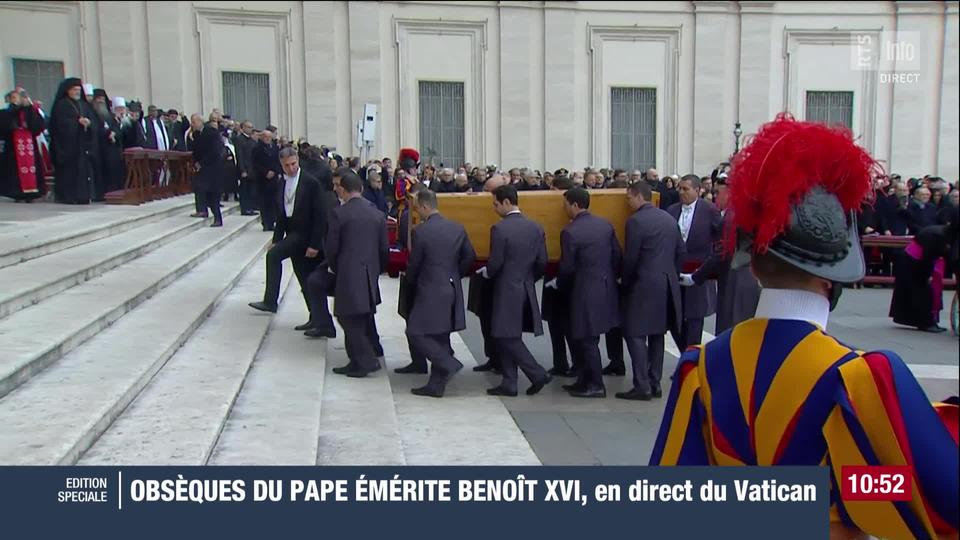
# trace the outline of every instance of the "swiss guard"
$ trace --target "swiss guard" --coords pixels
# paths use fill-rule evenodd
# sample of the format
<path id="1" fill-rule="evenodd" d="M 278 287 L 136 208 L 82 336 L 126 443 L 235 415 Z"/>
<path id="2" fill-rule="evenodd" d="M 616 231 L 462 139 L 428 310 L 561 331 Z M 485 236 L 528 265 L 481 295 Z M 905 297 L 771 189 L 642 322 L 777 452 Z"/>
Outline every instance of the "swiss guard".
<path id="1" fill-rule="evenodd" d="M 886 539 L 938 538 L 955 534 L 958 528 L 958 398 L 931 404 L 904 361 L 892 351 L 867 352 L 840 342 L 827 332 L 829 314 L 837 304 L 844 285 L 862 280 L 866 269 L 853 215 L 871 190 L 872 181 L 879 168 L 873 158 L 854 142 L 851 132 L 781 115 L 761 129 L 733 161 L 729 178 L 732 219 L 727 232 L 727 249 L 733 253 L 733 265 L 749 264 L 763 287 L 755 317 L 742 322 L 705 345 L 691 347 L 680 357 L 650 464 L 655 465 L 821 465 L 831 468 L 831 538 L 861 538 L 863 533 Z M 842 466 L 907 466 L 911 472 L 910 501 L 841 501 Z"/>

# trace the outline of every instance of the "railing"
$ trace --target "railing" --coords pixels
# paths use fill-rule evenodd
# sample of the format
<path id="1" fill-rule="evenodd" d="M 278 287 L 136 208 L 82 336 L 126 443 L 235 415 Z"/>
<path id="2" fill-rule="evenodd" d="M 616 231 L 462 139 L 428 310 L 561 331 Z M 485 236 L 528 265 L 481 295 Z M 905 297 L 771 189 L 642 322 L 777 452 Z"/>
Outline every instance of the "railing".
<path id="1" fill-rule="evenodd" d="M 106 194 L 106 203 L 111 204 L 129 204 L 136 205 L 151 201 L 192 192 L 191 179 L 195 171 L 191 152 L 163 151 L 139 148 L 130 148 L 123 153 L 127 171 L 124 189 Z"/>
<path id="2" fill-rule="evenodd" d="M 914 236 L 896 236 L 874 235 L 861 236 L 861 243 L 865 249 L 872 248 L 904 248 L 912 242 Z M 863 284 L 869 284 L 892 285 L 895 281 L 894 276 L 883 276 L 867 275 L 863 280 Z M 948 288 L 956 287 L 958 281 L 954 278 L 944 280 L 944 286 Z M 868 249 L 866 254 L 868 267 L 870 263 L 870 253 Z M 892 263 L 890 267 L 892 270 Z"/>

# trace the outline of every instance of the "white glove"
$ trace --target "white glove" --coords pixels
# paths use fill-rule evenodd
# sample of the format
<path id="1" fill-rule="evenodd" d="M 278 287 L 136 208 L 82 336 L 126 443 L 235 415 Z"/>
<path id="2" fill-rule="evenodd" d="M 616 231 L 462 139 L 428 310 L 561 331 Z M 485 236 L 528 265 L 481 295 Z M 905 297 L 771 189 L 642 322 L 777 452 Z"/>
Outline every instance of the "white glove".
<path id="1" fill-rule="evenodd" d="M 481 276 L 484 278 L 488 278 L 487 267 L 485 266 L 479 269 L 474 273 Z"/>
<path id="2" fill-rule="evenodd" d="M 679 277 L 680 285 L 686 287 L 694 286 L 695 284 L 691 274 L 687 274 L 681 273 Z"/>
<path id="3" fill-rule="evenodd" d="M 558 287 L 557 278 L 555 278 L 544 284 L 544 287 L 549 288 L 556 289 L 554 290 L 558 289 Z"/>

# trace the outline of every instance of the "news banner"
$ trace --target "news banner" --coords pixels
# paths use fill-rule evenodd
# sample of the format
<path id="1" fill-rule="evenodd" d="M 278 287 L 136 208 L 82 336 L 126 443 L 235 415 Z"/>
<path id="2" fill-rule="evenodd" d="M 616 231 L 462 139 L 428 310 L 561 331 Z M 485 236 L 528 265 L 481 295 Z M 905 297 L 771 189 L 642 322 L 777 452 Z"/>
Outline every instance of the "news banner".
<path id="1" fill-rule="evenodd" d="M 295 538 L 302 530 L 327 535 L 359 534 L 363 537 L 421 530 L 421 537 L 489 538 L 492 531 L 507 530 L 506 537 L 570 538 L 642 531 L 643 538 L 735 538 L 828 539 L 830 483 L 828 468 L 816 467 L 192 467 L 158 467 L 0 467 L 0 507 L 6 538 Z M 897 467 L 844 467 L 840 497 L 853 501 L 910 500 L 910 471 Z"/>

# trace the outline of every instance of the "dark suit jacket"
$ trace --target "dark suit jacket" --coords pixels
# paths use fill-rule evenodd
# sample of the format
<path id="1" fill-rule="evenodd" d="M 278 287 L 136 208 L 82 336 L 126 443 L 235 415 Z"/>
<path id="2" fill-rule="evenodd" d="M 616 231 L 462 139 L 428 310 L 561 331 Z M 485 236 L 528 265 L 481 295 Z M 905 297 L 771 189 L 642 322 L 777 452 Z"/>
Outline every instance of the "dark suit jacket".
<path id="1" fill-rule="evenodd" d="M 327 265 L 336 274 L 334 315 L 340 317 L 376 313 L 376 308 L 381 302 L 378 280 L 380 274 L 386 270 L 389 255 L 385 217 L 360 197 L 349 200 L 332 210 L 325 244 Z"/>
<path id="2" fill-rule="evenodd" d="M 121 127 L 122 143 L 124 149 L 146 146 L 146 135 L 140 122 L 131 122 Z"/>
<path id="3" fill-rule="evenodd" d="M 692 276 L 695 283 L 702 284 L 715 276 L 717 281 L 716 335 L 717 335 L 747 319 L 753 318 L 759 301 L 761 289 L 748 264 L 735 269 L 731 267 L 731 260 L 725 253 L 721 242 L 717 242 L 714 251 Z M 723 216 L 723 223 L 727 222 L 728 213 Z"/>
<path id="4" fill-rule="evenodd" d="M 569 335 L 573 340 L 598 336 L 619 326 L 619 296 L 617 278 L 621 263 L 621 250 L 612 225 L 607 221 L 584 211 L 568 224 L 561 233 L 561 259 L 559 267 L 558 284 L 561 291 L 569 291 L 570 305 Z"/>
<path id="5" fill-rule="evenodd" d="M 253 165 L 253 151 L 258 143 L 251 138 L 241 133 L 234 140 L 234 145 L 237 155 L 237 165 L 239 173 L 247 173 L 247 180 L 255 180 L 256 174 Z"/>
<path id="6" fill-rule="evenodd" d="M 284 196 L 282 186 L 285 181 L 282 175 L 278 180 L 281 186 L 273 203 L 277 209 L 277 219 L 273 239 L 274 243 L 278 242 L 285 237 L 292 237 L 305 251 L 307 247 L 319 250 L 321 260 L 324 254 L 325 235 L 328 230 L 328 211 L 324 203 L 324 197 L 317 179 L 301 168 L 294 200 L 293 212 L 291 217 L 287 217 L 284 205 Z"/>
<path id="7" fill-rule="evenodd" d="M 406 275 L 408 282 L 414 289 L 414 300 L 407 319 L 407 333 L 414 335 L 425 335 L 444 334 L 464 329 L 466 325 L 461 278 L 468 273 L 475 259 L 475 252 L 463 226 L 438 214 L 433 214 L 413 230 L 411 239 L 412 249 L 408 262 Z M 377 211 L 382 220 L 384 215 Z"/>
<path id="8" fill-rule="evenodd" d="M 634 337 L 663 334 L 669 329 L 678 330 L 682 319 L 680 286 L 678 279 L 685 253 L 684 243 L 676 223 L 668 213 L 650 204 L 646 204 L 633 213 L 625 225 L 625 250 L 623 262 L 622 281 L 624 297 L 622 329 L 624 336 Z"/>
<path id="9" fill-rule="evenodd" d="M 193 181 L 195 189 L 202 191 L 209 191 L 218 192 L 222 190 L 224 171 L 224 158 L 225 148 L 219 132 L 207 124 L 199 134 L 195 134 L 192 144 L 193 159 L 200 165 L 199 171 L 194 177 Z"/>
<path id="10" fill-rule="evenodd" d="M 144 147 L 152 149 L 159 149 L 159 144 L 157 138 L 157 133 L 152 124 L 157 124 L 161 132 L 161 136 L 165 137 L 168 146 L 168 150 L 173 150 L 173 141 L 170 137 L 166 127 L 162 121 L 158 119 L 152 119 L 145 115 L 142 121 L 143 121 L 145 136 L 145 142 Z"/>
<path id="11" fill-rule="evenodd" d="M 910 234 L 917 235 L 919 231 L 926 227 L 937 224 L 937 216 L 938 208 L 929 202 L 922 207 L 917 202 L 911 202 L 906 209 L 904 215 L 907 222 Z"/>
<path id="12" fill-rule="evenodd" d="M 276 174 L 271 181 L 277 181 L 282 174 L 282 170 L 279 161 L 279 147 L 276 145 L 267 145 L 262 142 L 258 142 L 253 150 L 252 155 L 253 166 L 257 182 L 268 182 L 266 175 L 268 171 L 272 171 Z"/>
<path id="13" fill-rule="evenodd" d="M 490 336 L 508 338 L 521 337 L 526 322 L 531 325 L 534 335 L 541 335 L 543 331 L 535 285 L 536 281 L 542 278 L 546 267 L 547 257 L 545 242 L 545 233 L 541 225 L 516 212 L 507 216 L 491 228 L 490 253 L 487 265 L 488 278 L 493 281 L 493 299 Z"/>
<path id="14" fill-rule="evenodd" d="M 686 270 L 699 266 L 713 253 L 715 243 L 721 239 L 722 230 L 721 217 L 719 212 L 713 204 L 703 199 L 697 199 L 693 218 L 685 245 L 686 253 L 683 263 Z M 716 309 L 716 289 L 714 284 L 709 281 L 703 284 L 683 288 L 682 292 L 683 302 L 683 318 L 688 319 L 695 319 L 704 318 L 714 313 Z M 682 203 L 677 203 L 669 207 L 668 211 L 678 223 L 682 210 Z"/>

